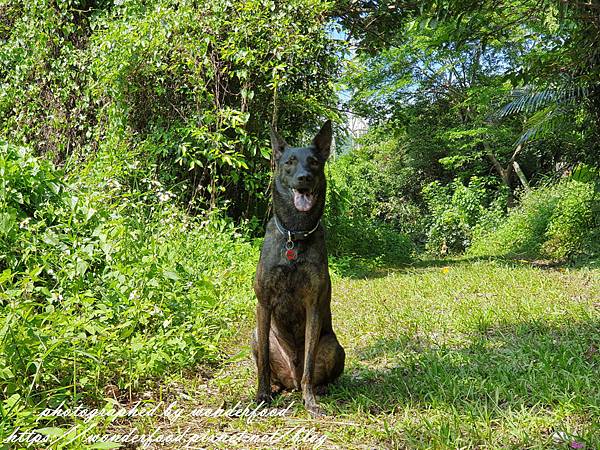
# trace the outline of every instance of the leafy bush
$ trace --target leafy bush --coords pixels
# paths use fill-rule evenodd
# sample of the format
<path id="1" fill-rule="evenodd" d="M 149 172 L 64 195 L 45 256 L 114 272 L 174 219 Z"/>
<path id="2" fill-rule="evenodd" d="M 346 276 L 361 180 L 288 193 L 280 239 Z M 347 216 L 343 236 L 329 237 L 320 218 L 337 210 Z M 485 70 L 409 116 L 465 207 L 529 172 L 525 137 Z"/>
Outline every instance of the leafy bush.
<path id="1" fill-rule="evenodd" d="M 600 216 L 598 208 L 599 202 L 598 192 L 593 181 L 583 182 L 572 179 L 566 179 L 556 184 L 537 188 L 524 196 L 519 207 L 513 209 L 505 220 L 495 226 L 479 230 L 469 253 L 475 255 L 499 255 L 515 257 L 546 258 L 559 259 L 598 255 L 600 248 Z"/>
<path id="2" fill-rule="evenodd" d="M 437 180 L 424 187 L 423 195 L 430 212 L 430 223 L 427 233 L 427 250 L 435 252 L 460 252 L 469 247 L 475 227 L 482 220 L 491 221 L 492 212 L 496 212 L 503 207 L 505 200 L 503 196 L 499 195 L 490 203 L 488 186 L 491 182 L 485 178 L 472 177 L 466 186 L 458 179 L 446 186 L 442 186 Z M 486 209 L 486 205 L 490 205 L 489 213 Z"/>
<path id="3" fill-rule="evenodd" d="M 406 166 L 403 161 L 404 155 L 397 136 L 375 129 L 374 135 L 368 134 L 360 139 L 360 145 L 332 160 L 330 176 L 347 195 L 348 205 L 353 211 L 376 223 L 385 223 L 389 229 L 409 236 L 414 243 L 422 242 L 424 236 L 423 215 L 416 198 L 420 193 L 420 185 L 414 181 L 419 178 L 410 167 Z"/>
<path id="4" fill-rule="evenodd" d="M 331 164 L 328 176 L 328 201 L 325 214 L 325 221 L 327 228 L 327 241 L 330 254 L 338 258 L 377 258 L 390 262 L 406 262 L 410 260 L 413 250 L 413 244 L 407 235 L 395 229 L 390 225 L 368 214 L 365 210 L 365 205 L 361 203 L 365 191 L 356 183 L 367 183 L 361 178 L 355 179 L 346 177 L 345 167 L 336 161 Z"/>
<path id="5" fill-rule="evenodd" d="M 347 211 L 345 214 L 333 217 L 329 216 L 326 220 L 328 245 L 331 255 L 338 257 L 378 258 L 388 262 L 409 262 L 414 248 L 408 236 L 395 230 L 385 223 L 375 222 L 364 216 Z"/>
<path id="6" fill-rule="evenodd" d="M 20 227 L 22 228 L 31 220 L 31 216 L 35 215 L 41 220 L 53 223 L 52 204 L 60 199 L 64 187 L 59 177 L 48 162 L 34 158 L 25 148 L 9 146 L 8 143 L 0 141 L 0 243 L 7 247 L 12 244 L 15 239 Z M 3 257 L 0 261 L 0 269 L 7 263 Z"/>
<path id="7" fill-rule="evenodd" d="M 600 216 L 598 208 L 600 198 L 593 184 L 573 181 L 565 184 L 563 193 L 558 200 L 555 210 L 550 219 L 548 229 L 545 235 L 547 240 L 543 244 L 542 252 L 552 257 L 561 259 L 573 256 L 587 254 L 592 256 L 600 251 Z"/>
<path id="8" fill-rule="evenodd" d="M 106 385 L 113 385 L 121 392 L 140 387 L 150 380 L 193 367 L 198 363 L 214 361 L 219 357 L 218 343 L 235 329 L 233 324 L 247 313 L 252 296 L 249 281 L 254 270 L 257 252 L 229 223 L 218 216 L 190 218 L 177 209 L 168 193 L 153 180 L 152 189 L 142 192 L 130 191 L 111 181 L 92 191 L 63 182 L 60 173 L 25 150 L 3 143 L 0 147 L 2 233 L 0 237 L 0 388 L 3 404 L 0 437 L 15 425 L 25 425 L 36 416 L 31 408 L 42 408 L 84 395 L 86 399 L 102 399 Z"/>
<path id="9" fill-rule="evenodd" d="M 276 122 L 292 141 L 331 112 L 336 99 L 332 82 L 339 70 L 338 46 L 323 26 L 332 4 L 318 0 L 297 0 L 286 2 L 263 0 L 221 2 L 201 1 L 137 0 L 92 2 L 85 0 L 33 0 L 29 2 L 11 2 L 0 7 L 0 136 L 16 143 L 34 143 L 36 151 L 65 166 L 68 171 L 95 157 L 111 158 L 114 165 L 132 164 L 122 153 L 136 155 L 136 162 L 166 185 L 177 184 L 187 207 L 196 211 L 223 206 L 236 218 L 247 218 L 265 213 L 268 198 L 264 194 L 269 175 L 268 123 Z"/>

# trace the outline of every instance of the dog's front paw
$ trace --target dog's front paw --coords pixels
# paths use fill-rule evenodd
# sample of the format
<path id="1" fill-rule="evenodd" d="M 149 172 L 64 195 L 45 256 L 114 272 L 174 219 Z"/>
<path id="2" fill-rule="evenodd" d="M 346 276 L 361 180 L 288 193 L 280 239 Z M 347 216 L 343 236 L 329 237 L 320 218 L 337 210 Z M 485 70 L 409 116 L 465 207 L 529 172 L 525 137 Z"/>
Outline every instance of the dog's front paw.
<path id="1" fill-rule="evenodd" d="M 324 416 L 325 414 L 323 410 L 317 403 L 306 404 L 306 408 L 312 418 L 319 418 Z"/>
<path id="2" fill-rule="evenodd" d="M 264 405 L 270 405 L 273 400 L 273 399 L 270 393 L 264 392 L 259 392 L 256 397 L 256 403 L 260 405 L 261 403 Z"/>

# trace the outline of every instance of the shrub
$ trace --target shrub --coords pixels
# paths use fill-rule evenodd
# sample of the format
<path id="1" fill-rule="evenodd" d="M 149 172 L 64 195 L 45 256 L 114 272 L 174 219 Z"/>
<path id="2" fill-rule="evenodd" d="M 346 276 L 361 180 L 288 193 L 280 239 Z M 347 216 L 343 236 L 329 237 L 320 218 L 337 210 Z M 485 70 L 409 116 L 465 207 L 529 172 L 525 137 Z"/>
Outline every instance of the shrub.
<path id="1" fill-rule="evenodd" d="M 561 194 L 549 222 L 548 228 L 545 234 L 545 241 L 542 247 L 542 253 L 554 258 L 562 259 L 579 255 L 588 255 L 592 256 L 600 251 L 600 216 L 597 209 L 600 198 L 592 183 L 584 183 L 576 181 L 570 181 L 560 188 Z"/>
<path id="2" fill-rule="evenodd" d="M 433 182 L 423 188 L 423 194 L 430 213 L 430 222 L 427 234 L 427 250 L 434 252 L 460 252 L 469 247 L 476 225 L 482 220 L 491 220 L 491 214 L 486 212 L 486 205 L 490 206 L 490 211 L 498 211 L 506 200 L 501 191 L 490 205 L 488 184 L 495 183 L 483 178 L 472 177 L 466 186 L 458 179 L 446 186 L 442 186 L 438 181 Z"/>
<path id="3" fill-rule="evenodd" d="M 200 1 L 137 0 L 92 2 L 85 0 L 34 0 L 26 2 L 4 2 L 0 9 L 0 136 L 14 142 L 35 144 L 35 150 L 69 169 L 96 156 L 112 158 L 114 164 L 130 163 L 121 159 L 124 150 L 139 156 L 137 161 L 147 172 L 155 171 L 161 181 L 170 186 L 178 182 L 187 206 L 198 211 L 226 205 L 230 214 L 238 219 L 264 214 L 267 202 L 264 192 L 269 176 L 268 124 L 275 120 L 292 142 L 332 111 L 329 107 L 336 103 L 333 81 L 340 68 L 339 46 L 323 27 L 333 3 L 316 0 L 296 0 L 285 2 L 259 0 L 222 2 Z"/>
<path id="4" fill-rule="evenodd" d="M 218 342 L 236 329 L 233 324 L 247 312 L 252 296 L 250 282 L 257 255 L 256 249 L 241 237 L 228 221 L 217 216 L 189 218 L 174 205 L 168 191 L 152 180 L 152 189 L 142 192 L 130 191 L 112 180 L 92 190 L 64 182 L 51 165 L 34 157 L 25 149 L 3 144 L 0 148 L 0 170 L 3 174 L 0 192 L 3 232 L 0 236 L 0 390 L 3 394 L 4 407 L 0 436 L 19 425 L 27 425 L 35 416 L 31 409 L 55 405 L 64 400 L 71 401 L 82 395 L 87 400 L 104 398 L 104 386 L 113 385 L 121 392 L 140 387 L 154 379 L 215 360 L 219 357 Z"/>
<path id="5" fill-rule="evenodd" d="M 375 218 L 366 212 L 365 204 L 361 203 L 365 191 L 355 184 L 352 178 L 345 177 L 344 166 L 337 166 L 335 161 L 329 168 L 328 199 L 324 220 L 327 227 L 327 240 L 329 251 L 334 257 L 375 258 L 389 262 L 406 262 L 410 260 L 413 250 L 412 242 L 406 234 L 397 230 L 389 224 Z"/>
<path id="6" fill-rule="evenodd" d="M 554 185 L 538 187 L 524 196 L 519 206 L 511 211 L 506 219 L 495 226 L 479 230 L 472 247 L 468 253 L 475 255 L 498 255 L 516 257 L 545 258 L 562 259 L 597 255 L 600 249 L 600 216 L 598 212 L 598 193 L 593 181 L 583 182 L 571 179 L 566 179 Z"/>
<path id="7" fill-rule="evenodd" d="M 52 224 L 54 220 L 53 204 L 60 200 L 64 187 L 60 179 L 60 175 L 54 171 L 50 163 L 33 157 L 25 148 L 11 146 L 7 143 L 0 140 L 0 248 L 9 248 L 15 240 L 20 228 L 22 228 L 34 217 Z M 0 254 L 0 269 L 4 268 L 7 263 L 5 254 Z"/>
<path id="8" fill-rule="evenodd" d="M 376 223 L 385 223 L 389 229 L 407 235 L 415 244 L 424 242 L 426 228 L 420 194 L 422 179 L 419 172 L 406 164 L 400 137 L 394 134 L 393 129 L 386 133 L 376 128 L 373 133 L 369 133 L 360 139 L 360 146 L 340 156 L 331 164 L 333 177 L 347 189 L 354 212 L 360 211 L 362 215 Z"/>

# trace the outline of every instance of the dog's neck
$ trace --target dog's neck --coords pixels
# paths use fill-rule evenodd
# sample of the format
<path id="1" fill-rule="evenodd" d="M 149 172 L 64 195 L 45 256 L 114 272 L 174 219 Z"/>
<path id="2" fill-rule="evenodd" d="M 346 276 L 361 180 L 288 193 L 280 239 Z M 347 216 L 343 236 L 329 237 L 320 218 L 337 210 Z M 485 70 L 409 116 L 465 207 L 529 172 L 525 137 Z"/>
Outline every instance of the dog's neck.
<path id="1" fill-rule="evenodd" d="M 286 188 L 281 185 L 277 178 L 273 184 L 272 199 L 273 197 L 273 210 L 279 222 L 286 230 L 295 231 L 305 231 L 313 229 L 317 224 L 323 214 L 325 201 L 325 193 L 326 191 L 324 183 L 316 193 L 318 197 L 315 205 L 308 212 L 301 212 L 296 209 L 290 196 L 283 193 Z"/>

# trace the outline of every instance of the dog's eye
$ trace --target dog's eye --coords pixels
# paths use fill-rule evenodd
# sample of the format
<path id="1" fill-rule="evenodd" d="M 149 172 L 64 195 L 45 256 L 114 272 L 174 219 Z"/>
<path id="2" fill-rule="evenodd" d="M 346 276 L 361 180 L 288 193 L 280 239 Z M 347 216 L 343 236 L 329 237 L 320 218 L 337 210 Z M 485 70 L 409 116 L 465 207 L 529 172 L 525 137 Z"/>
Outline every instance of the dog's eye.
<path id="1" fill-rule="evenodd" d="M 311 159 L 309 162 L 309 163 L 311 166 L 312 167 L 318 167 L 319 165 L 319 161 L 315 159 Z"/>

